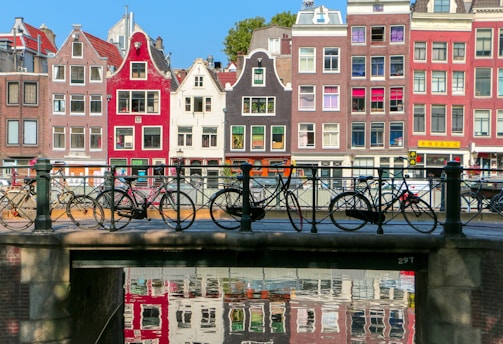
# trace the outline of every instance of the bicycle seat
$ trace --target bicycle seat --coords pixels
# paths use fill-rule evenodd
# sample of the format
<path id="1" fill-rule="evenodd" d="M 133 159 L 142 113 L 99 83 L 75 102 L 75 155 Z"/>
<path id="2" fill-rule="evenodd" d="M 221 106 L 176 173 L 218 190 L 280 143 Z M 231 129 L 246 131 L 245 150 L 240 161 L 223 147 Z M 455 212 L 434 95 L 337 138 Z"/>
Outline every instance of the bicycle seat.
<path id="1" fill-rule="evenodd" d="M 373 180 L 374 177 L 372 176 L 360 176 L 359 175 L 358 180 L 360 183 L 367 182 L 369 180 Z"/>
<path id="2" fill-rule="evenodd" d="M 128 176 L 126 177 L 122 177 L 122 179 L 123 179 L 128 183 L 130 184 L 138 178 L 135 176 Z"/>
<path id="3" fill-rule="evenodd" d="M 36 182 L 36 178 L 26 177 L 25 177 L 23 181 L 24 181 L 25 184 L 30 185 Z"/>

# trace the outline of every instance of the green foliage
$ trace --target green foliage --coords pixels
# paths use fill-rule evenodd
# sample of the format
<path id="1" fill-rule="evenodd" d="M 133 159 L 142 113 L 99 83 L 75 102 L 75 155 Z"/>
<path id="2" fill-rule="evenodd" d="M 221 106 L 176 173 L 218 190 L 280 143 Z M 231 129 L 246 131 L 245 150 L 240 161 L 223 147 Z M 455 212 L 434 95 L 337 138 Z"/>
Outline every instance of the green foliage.
<path id="1" fill-rule="evenodd" d="M 296 15 L 289 11 L 279 13 L 272 17 L 271 21 L 268 24 L 263 17 L 248 18 L 235 23 L 235 26 L 229 30 L 227 35 L 224 40 L 224 53 L 226 54 L 229 61 L 235 61 L 239 53 L 245 54 L 248 53 L 248 49 L 250 44 L 253 31 L 256 29 L 272 25 L 287 27 L 292 27 L 296 19 Z"/>

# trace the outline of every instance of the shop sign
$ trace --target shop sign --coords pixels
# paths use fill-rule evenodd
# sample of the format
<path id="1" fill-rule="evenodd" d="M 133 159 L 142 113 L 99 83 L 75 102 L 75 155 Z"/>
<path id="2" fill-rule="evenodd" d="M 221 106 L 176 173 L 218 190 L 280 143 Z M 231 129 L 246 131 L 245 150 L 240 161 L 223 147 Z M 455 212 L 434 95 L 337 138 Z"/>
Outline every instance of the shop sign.
<path id="1" fill-rule="evenodd" d="M 419 140 L 418 143 L 418 147 L 427 148 L 454 148 L 452 149 L 460 148 L 460 141 L 446 141 L 426 140 Z"/>

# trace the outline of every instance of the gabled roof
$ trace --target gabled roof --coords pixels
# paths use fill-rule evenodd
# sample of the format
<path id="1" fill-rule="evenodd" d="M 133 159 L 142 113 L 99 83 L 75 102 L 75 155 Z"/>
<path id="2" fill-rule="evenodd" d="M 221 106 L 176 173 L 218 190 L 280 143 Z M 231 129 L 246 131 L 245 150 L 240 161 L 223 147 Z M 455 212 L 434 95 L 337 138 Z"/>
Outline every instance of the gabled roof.
<path id="1" fill-rule="evenodd" d="M 43 54 L 56 53 L 57 49 L 55 45 L 49 40 L 45 32 L 30 25 L 26 23 L 24 23 L 25 28 L 29 31 L 27 34 L 22 36 L 25 41 L 25 46 L 30 49 L 34 51 L 38 50 L 38 37 L 40 34 L 41 44 L 41 51 Z"/>
<path id="2" fill-rule="evenodd" d="M 225 86 L 228 82 L 231 86 L 232 85 L 236 82 L 237 78 L 237 73 L 235 72 L 218 72 L 217 75 L 219 82 L 224 90 L 225 88 Z"/>
<path id="3" fill-rule="evenodd" d="M 123 59 L 121 53 L 116 45 L 105 41 L 87 32 L 84 32 L 85 35 L 98 54 L 99 56 L 108 58 L 108 64 L 117 67 L 121 65 Z"/>

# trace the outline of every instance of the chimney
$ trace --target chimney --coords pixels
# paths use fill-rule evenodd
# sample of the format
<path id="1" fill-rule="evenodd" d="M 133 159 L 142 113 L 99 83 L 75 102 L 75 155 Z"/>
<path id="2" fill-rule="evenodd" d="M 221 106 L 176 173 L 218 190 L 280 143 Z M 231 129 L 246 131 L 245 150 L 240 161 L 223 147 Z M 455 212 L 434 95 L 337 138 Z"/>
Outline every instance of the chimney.
<path id="1" fill-rule="evenodd" d="M 56 36 L 52 30 L 48 28 L 45 24 L 40 25 L 40 29 L 46 36 L 52 44 L 53 46 L 57 48 L 55 39 L 56 37 Z"/>
<path id="2" fill-rule="evenodd" d="M 163 39 L 159 36 L 158 36 L 155 42 L 155 47 L 159 50 L 163 50 L 164 48 L 163 43 Z"/>

